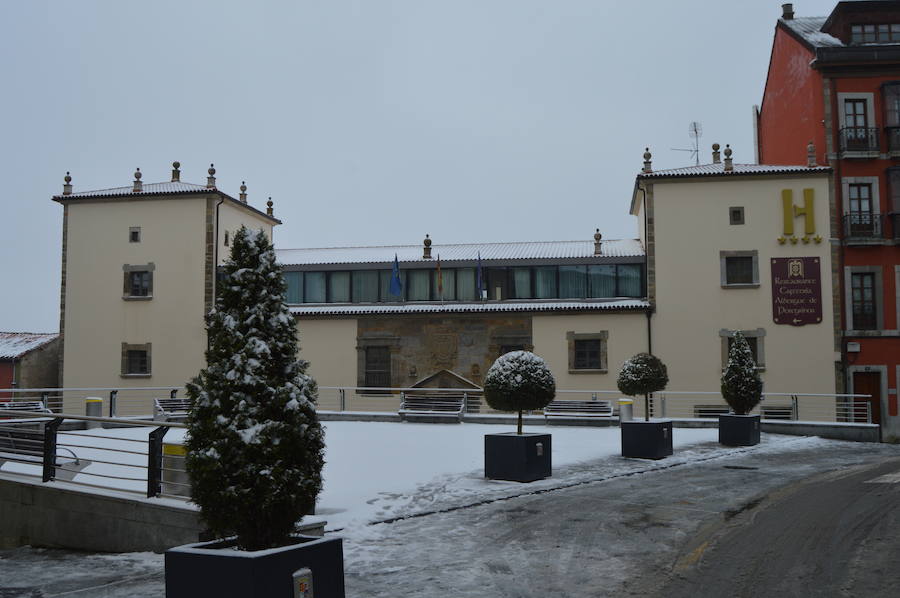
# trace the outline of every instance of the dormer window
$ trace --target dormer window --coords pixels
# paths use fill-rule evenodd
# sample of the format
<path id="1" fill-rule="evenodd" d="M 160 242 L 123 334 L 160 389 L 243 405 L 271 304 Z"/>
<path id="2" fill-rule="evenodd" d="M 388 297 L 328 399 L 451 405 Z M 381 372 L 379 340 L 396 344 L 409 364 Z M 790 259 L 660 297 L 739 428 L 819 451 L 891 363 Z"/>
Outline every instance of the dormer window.
<path id="1" fill-rule="evenodd" d="M 900 43 L 900 24 L 867 24 L 863 25 L 851 25 L 851 44 L 871 44 Z"/>

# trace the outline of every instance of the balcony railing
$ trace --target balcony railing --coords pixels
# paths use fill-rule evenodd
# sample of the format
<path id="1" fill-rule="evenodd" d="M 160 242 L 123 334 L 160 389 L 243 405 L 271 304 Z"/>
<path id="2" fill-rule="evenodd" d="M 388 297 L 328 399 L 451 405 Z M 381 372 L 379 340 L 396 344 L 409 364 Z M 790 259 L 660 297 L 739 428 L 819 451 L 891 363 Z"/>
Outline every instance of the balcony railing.
<path id="1" fill-rule="evenodd" d="M 840 130 L 840 150 L 843 152 L 878 152 L 880 147 L 879 142 L 879 128 L 853 127 L 845 127 Z"/>
<path id="2" fill-rule="evenodd" d="M 870 213 L 854 213 L 843 216 L 843 225 L 844 235 L 846 239 L 879 239 L 883 238 L 883 215 Z"/>

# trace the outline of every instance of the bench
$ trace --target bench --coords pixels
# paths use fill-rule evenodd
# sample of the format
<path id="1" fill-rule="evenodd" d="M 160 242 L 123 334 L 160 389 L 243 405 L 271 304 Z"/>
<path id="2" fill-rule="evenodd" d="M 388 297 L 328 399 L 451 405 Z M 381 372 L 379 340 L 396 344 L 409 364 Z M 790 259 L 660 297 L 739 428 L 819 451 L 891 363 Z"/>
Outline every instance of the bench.
<path id="1" fill-rule="evenodd" d="M 8 402 L 0 401 L 0 410 L 4 410 L 30 412 L 53 413 L 50 409 L 45 406 L 43 402 L 39 401 L 12 401 Z M 0 416 L 1 417 L 11 417 L 9 416 Z"/>
<path id="2" fill-rule="evenodd" d="M 188 398 L 158 398 L 154 400 L 154 420 L 169 421 L 173 419 L 186 419 L 191 409 L 191 400 Z"/>
<path id="3" fill-rule="evenodd" d="M 728 415 L 731 411 L 727 405 L 694 405 L 694 417 L 699 418 L 718 418 L 719 415 Z"/>
<path id="4" fill-rule="evenodd" d="M 426 394 L 411 394 L 403 393 L 401 405 L 398 413 L 403 420 L 409 420 L 411 415 L 415 419 L 437 421 L 453 420 L 460 423 L 465 406 L 465 395 L 432 393 Z"/>
<path id="5" fill-rule="evenodd" d="M 613 410 L 611 402 L 606 400 L 554 400 L 544 407 L 543 412 L 545 419 L 557 418 L 564 419 L 579 419 L 610 418 L 613 414 Z"/>
<path id="6" fill-rule="evenodd" d="M 27 464 L 43 464 L 44 434 L 41 428 L 25 427 L 19 427 L 12 425 L 5 425 L 0 428 L 0 465 L 8 461 Z M 72 450 L 66 447 L 57 446 L 57 452 L 55 460 L 55 465 L 59 466 L 64 463 L 79 466 L 83 463 Z M 58 453 L 66 451 L 71 456 L 63 456 Z M 61 463 L 61 457 L 67 460 Z"/>
<path id="7" fill-rule="evenodd" d="M 790 405 L 769 405 L 767 406 L 762 406 L 761 411 L 762 419 L 777 420 L 794 420 L 793 409 Z"/>

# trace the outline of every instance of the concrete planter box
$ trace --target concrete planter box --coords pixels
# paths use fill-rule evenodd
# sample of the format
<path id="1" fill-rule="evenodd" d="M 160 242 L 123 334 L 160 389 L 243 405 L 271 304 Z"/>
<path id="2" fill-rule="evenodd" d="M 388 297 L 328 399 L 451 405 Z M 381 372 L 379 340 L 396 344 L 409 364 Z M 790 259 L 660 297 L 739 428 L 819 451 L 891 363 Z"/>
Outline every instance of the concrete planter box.
<path id="1" fill-rule="evenodd" d="M 628 457 L 650 459 L 661 459 L 673 454 L 672 431 L 672 420 L 662 420 L 640 421 L 630 421 L 620 422 L 622 457 Z"/>
<path id="2" fill-rule="evenodd" d="M 742 415 L 728 414 L 719 416 L 719 443 L 728 446 L 752 446 L 760 443 L 760 439 L 761 419 L 760 415 Z"/>
<path id="3" fill-rule="evenodd" d="M 524 482 L 531 482 L 551 476 L 551 434 L 525 433 L 521 435 L 515 433 L 485 434 L 485 477 L 491 479 Z"/>
<path id="4" fill-rule="evenodd" d="M 165 552 L 165 585 L 167 598 L 196 598 L 202 596 L 214 596 L 218 598 L 292 598 L 303 593 L 295 594 L 295 586 L 300 582 L 308 582 L 309 578 L 295 581 L 293 573 L 305 568 L 311 572 L 312 594 L 319 598 L 344 598 L 344 577 L 342 543 L 341 538 L 324 538 L 297 536 L 297 543 L 282 547 L 256 551 L 239 551 L 233 549 L 234 539 L 190 544 L 173 548 Z"/>

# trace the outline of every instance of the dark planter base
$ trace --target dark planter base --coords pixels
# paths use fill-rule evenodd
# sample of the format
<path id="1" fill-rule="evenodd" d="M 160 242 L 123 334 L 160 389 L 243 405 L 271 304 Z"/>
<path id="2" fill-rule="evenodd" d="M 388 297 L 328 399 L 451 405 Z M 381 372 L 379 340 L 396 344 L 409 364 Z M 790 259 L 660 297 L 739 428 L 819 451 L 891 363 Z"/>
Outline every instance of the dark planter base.
<path id="1" fill-rule="evenodd" d="M 514 433 L 485 435 L 485 477 L 491 479 L 524 482 L 530 482 L 551 476 L 551 434 L 526 433 L 521 435 Z"/>
<path id="2" fill-rule="evenodd" d="M 627 457 L 650 459 L 661 459 L 673 454 L 672 433 L 672 424 L 671 420 L 653 421 L 635 421 L 620 422 L 621 434 L 622 456 Z"/>
<path id="3" fill-rule="evenodd" d="M 165 576 L 166 598 L 196 598 L 202 596 L 213 596 L 220 598 L 294 598 L 294 572 L 303 568 L 311 569 L 313 594 L 318 598 L 344 598 L 344 580 L 342 540 L 338 538 L 322 538 L 307 536 L 297 536 L 298 544 L 258 551 L 238 551 L 231 549 L 234 542 L 229 540 L 190 544 L 173 548 L 165 552 Z"/>
<path id="4" fill-rule="evenodd" d="M 729 414 L 719 416 L 719 440 L 720 444 L 728 446 L 752 446 L 760 443 L 760 423 L 761 417 L 758 415 L 739 415 Z"/>

